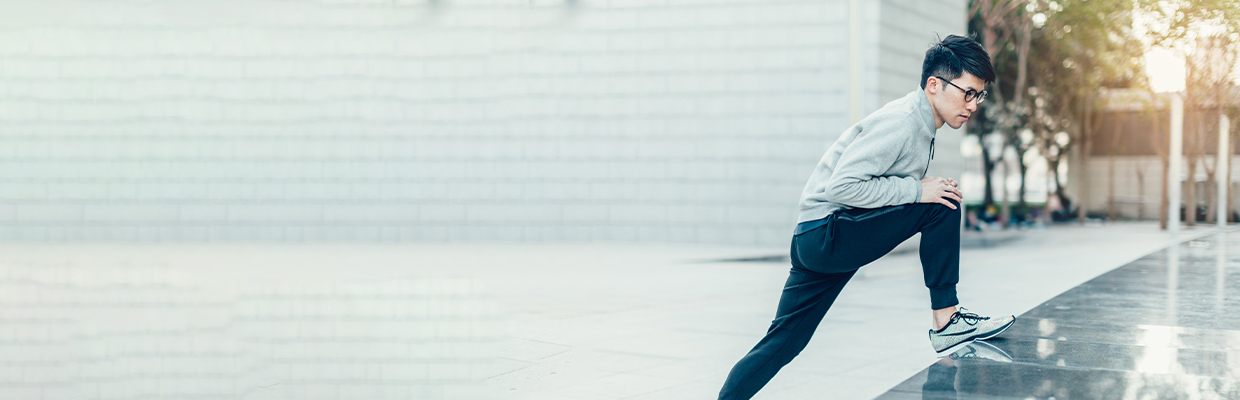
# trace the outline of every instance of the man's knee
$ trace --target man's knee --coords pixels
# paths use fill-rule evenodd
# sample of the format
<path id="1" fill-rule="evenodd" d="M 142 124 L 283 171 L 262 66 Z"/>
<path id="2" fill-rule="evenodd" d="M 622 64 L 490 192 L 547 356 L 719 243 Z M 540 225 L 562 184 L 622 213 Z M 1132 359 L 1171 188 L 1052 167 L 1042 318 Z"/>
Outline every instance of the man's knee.
<path id="1" fill-rule="evenodd" d="M 937 203 L 922 203 L 930 209 L 927 211 L 929 218 L 927 221 L 939 221 L 959 223 L 962 215 L 962 207 L 959 202 L 949 199 L 948 201 L 953 205 L 954 209 L 945 205 Z"/>
<path id="2" fill-rule="evenodd" d="M 954 208 L 948 208 L 947 210 L 949 215 L 955 218 L 959 219 L 963 212 L 963 207 L 961 203 L 953 200 L 947 200 L 952 204 Z"/>
<path id="3" fill-rule="evenodd" d="M 953 206 L 949 207 L 940 203 L 919 203 L 919 205 L 926 207 L 931 211 L 929 212 L 940 213 L 950 215 L 956 215 L 957 217 L 961 214 L 962 208 L 961 204 L 955 200 L 947 199 L 947 201 Z"/>

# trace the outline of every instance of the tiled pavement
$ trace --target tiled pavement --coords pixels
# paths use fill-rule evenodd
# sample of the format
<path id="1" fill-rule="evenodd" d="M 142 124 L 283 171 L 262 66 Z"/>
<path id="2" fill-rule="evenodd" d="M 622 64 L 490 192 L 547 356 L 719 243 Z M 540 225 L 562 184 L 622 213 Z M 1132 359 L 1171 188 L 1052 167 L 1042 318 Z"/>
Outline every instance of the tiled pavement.
<path id="1" fill-rule="evenodd" d="M 1200 238 L 1161 250 L 1091 280 L 1049 300 L 1021 316 L 1009 331 L 988 343 L 999 349 L 986 357 L 947 359 L 937 362 L 879 397 L 884 400 L 913 399 L 1240 399 L 1240 292 L 1240 233 L 1223 233 Z"/>
<path id="2" fill-rule="evenodd" d="M 785 249 L 663 244 L 443 243 L 365 244 L 337 243 L 292 244 L 0 244 L 0 398 L 89 398 L 590 399 L 713 399 L 730 366 L 761 337 L 768 325 L 787 272 L 787 261 L 761 259 L 784 254 Z M 758 398 L 874 398 L 937 361 L 926 340 L 928 298 L 915 251 L 892 254 L 867 267 L 846 288 L 807 349 L 758 394 Z M 1207 227 L 1171 238 L 1151 224 L 1115 224 L 1030 231 L 997 247 L 963 251 L 961 301 L 976 312 L 1020 314 L 1065 291 L 1178 240 L 1214 232 Z"/>

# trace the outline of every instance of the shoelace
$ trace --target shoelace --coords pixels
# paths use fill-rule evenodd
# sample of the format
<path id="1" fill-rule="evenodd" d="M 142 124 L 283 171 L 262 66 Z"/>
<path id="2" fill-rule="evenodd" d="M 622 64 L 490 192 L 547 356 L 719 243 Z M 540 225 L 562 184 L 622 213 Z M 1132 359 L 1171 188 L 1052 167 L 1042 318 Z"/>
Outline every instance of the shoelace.
<path id="1" fill-rule="evenodd" d="M 990 319 L 986 317 L 973 313 L 968 313 L 964 307 L 960 307 L 958 311 L 954 313 L 948 325 L 954 323 L 958 320 L 962 320 L 971 326 L 973 326 L 982 321 Z"/>

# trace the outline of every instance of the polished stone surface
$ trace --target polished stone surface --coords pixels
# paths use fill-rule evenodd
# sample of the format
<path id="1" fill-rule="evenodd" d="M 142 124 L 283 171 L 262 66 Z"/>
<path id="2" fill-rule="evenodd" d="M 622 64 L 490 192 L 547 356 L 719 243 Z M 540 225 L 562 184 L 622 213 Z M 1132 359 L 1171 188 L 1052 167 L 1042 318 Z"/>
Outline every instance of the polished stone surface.
<path id="1" fill-rule="evenodd" d="M 166 399 L 673 400 L 714 398 L 731 367 L 765 333 L 787 277 L 786 248 L 618 243 L 0 243 L 0 399 Z M 753 399 L 875 399 L 937 360 L 925 335 L 929 324 L 928 299 L 916 250 L 893 253 L 862 269 L 838 299 L 808 347 Z M 1156 223 L 1119 223 L 1030 230 L 999 246 L 963 249 L 960 294 L 965 305 L 981 313 L 1022 313 L 1055 296 L 1165 246 L 1216 232 L 1212 226 L 1187 230 L 1176 239 L 1158 230 Z M 1176 355 L 1195 357 L 1233 339 L 1224 331 L 1198 328 L 1154 335 L 1127 323 L 1110 326 L 1119 340 L 1175 341 L 1185 347 Z M 1105 345 L 1106 332 L 1057 320 L 1054 336 L 1083 337 Z M 1046 363 L 1080 364 L 1061 347 Z M 960 360 L 957 371 L 967 371 L 978 361 Z M 1029 352 L 1017 348 L 1012 355 L 1027 361 Z M 1039 323 L 1013 329 L 1041 332 Z"/>
<path id="2" fill-rule="evenodd" d="M 1020 316 L 1016 324 L 999 338 L 987 341 L 1007 357 L 977 358 L 949 357 L 939 361 L 878 397 L 885 399 L 1240 399 L 1240 233 L 1232 232 L 1203 237 L 1157 251 L 1078 286 L 1047 301 Z"/>

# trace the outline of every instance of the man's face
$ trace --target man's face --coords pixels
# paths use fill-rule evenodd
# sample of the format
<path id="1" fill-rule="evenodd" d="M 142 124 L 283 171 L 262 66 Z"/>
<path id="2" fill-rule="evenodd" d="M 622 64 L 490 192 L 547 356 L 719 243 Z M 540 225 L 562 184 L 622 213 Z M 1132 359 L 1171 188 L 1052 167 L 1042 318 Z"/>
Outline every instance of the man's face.
<path id="1" fill-rule="evenodd" d="M 976 97 L 967 103 L 964 99 L 966 91 L 971 90 L 981 93 L 985 88 L 985 83 L 979 78 L 965 71 L 960 77 L 950 82 L 960 88 L 955 87 L 937 78 L 932 78 L 934 85 L 927 87 L 935 111 L 937 120 L 947 124 L 954 129 L 959 129 L 979 109 Z"/>

